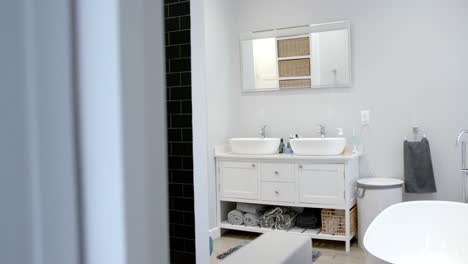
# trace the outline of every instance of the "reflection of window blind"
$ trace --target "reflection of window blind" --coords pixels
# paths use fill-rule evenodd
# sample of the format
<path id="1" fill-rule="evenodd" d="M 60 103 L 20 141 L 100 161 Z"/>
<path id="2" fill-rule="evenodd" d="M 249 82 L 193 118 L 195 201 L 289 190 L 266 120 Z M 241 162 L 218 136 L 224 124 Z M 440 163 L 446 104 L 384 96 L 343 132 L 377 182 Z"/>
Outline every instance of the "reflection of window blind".
<path id="1" fill-rule="evenodd" d="M 279 85 L 280 88 L 298 88 L 311 87 L 311 81 L 310 77 L 311 73 L 310 50 L 310 40 L 308 36 L 302 36 L 300 37 L 296 37 L 279 39 L 277 40 L 278 58 L 278 67 L 280 80 Z"/>
<path id="2" fill-rule="evenodd" d="M 310 76 L 310 59 L 306 58 L 308 59 L 303 59 L 285 60 L 279 61 L 279 76 L 282 77 L 289 77 L 306 76 Z"/>
<path id="3" fill-rule="evenodd" d="M 311 87 L 311 80 L 309 79 L 297 79 L 293 80 L 280 80 L 279 84 L 280 88 L 306 88 Z"/>
<path id="4" fill-rule="evenodd" d="M 280 58 L 284 57 L 301 56 L 306 56 L 310 54 L 309 38 L 307 37 L 301 37 L 303 38 L 298 38 L 284 39 L 278 40 L 278 57 Z"/>

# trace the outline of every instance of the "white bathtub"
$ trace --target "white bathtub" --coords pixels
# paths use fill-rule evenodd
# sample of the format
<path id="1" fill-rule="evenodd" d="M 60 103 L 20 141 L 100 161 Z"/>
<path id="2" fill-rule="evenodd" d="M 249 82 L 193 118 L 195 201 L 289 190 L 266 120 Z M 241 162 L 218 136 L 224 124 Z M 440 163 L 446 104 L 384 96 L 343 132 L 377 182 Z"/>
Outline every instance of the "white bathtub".
<path id="1" fill-rule="evenodd" d="M 449 264 L 468 263 L 468 204 L 454 202 L 434 201 L 418 201 L 397 204 L 389 207 L 376 217 L 369 227 L 364 237 L 364 245 L 369 254 L 368 263 L 385 263 L 406 264 L 425 263 Z"/>

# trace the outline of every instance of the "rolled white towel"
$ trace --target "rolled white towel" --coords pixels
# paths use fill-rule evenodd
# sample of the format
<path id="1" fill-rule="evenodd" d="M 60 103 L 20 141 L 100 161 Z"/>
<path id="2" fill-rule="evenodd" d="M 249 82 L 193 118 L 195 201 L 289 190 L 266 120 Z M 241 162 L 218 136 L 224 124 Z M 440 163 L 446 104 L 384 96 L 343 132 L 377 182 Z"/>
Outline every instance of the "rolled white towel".
<path id="1" fill-rule="evenodd" d="M 258 214 L 249 213 L 245 213 L 244 216 L 244 224 L 247 226 L 258 226 L 259 224 L 259 219 L 261 216 L 261 214 L 257 213 Z"/>
<path id="2" fill-rule="evenodd" d="M 243 212 L 242 212 L 238 210 L 234 209 L 228 213 L 228 221 L 230 224 L 237 225 L 242 225 L 244 220 L 244 216 Z"/>
<path id="3" fill-rule="evenodd" d="M 256 214 L 261 213 L 265 211 L 267 207 L 266 205 L 253 204 L 243 203 L 237 203 L 236 208 L 236 209 L 241 211 L 245 213 L 249 213 Z"/>

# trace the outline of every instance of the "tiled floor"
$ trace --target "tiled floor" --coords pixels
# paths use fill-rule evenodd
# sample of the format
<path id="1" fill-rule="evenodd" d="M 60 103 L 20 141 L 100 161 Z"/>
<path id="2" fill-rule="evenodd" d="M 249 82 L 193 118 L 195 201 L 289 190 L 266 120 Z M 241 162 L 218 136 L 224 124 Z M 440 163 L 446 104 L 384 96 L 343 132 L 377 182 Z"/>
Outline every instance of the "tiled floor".
<path id="1" fill-rule="evenodd" d="M 360 249 L 355 241 L 352 242 L 351 252 L 345 254 L 343 242 L 338 242 L 319 240 L 313 240 L 313 247 L 320 250 L 322 254 L 318 260 L 313 264 L 361 264 L 365 263 L 365 253 Z M 222 237 L 214 241 L 214 251 L 211 257 L 210 264 L 220 263 L 216 258 L 216 256 L 239 244 L 242 241 L 255 239 L 258 235 L 246 232 L 230 231 L 222 236 Z"/>

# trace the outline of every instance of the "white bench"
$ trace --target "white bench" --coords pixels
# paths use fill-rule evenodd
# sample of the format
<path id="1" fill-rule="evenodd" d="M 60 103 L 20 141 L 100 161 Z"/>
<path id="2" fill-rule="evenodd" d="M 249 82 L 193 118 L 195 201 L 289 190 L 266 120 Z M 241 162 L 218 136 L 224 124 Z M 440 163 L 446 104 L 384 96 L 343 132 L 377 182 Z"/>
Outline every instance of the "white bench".
<path id="1" fill-rule="evenodd" d="M 269 232 L 262 235 L 248 244 L 244 246 L 220 263 L 225 264 L 258 264 L 262 263 L 275 264 L 285 263 L 302 264 L 312 264 L 312 244 L 311 239 L 309 236 L 284 232 Z"/>

